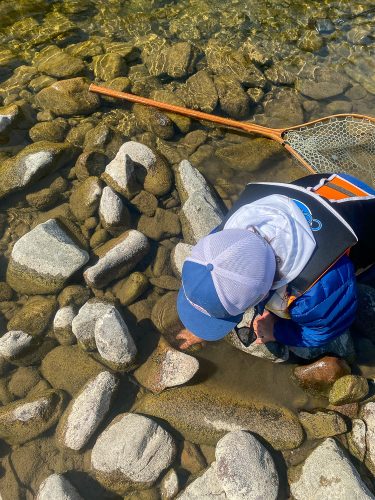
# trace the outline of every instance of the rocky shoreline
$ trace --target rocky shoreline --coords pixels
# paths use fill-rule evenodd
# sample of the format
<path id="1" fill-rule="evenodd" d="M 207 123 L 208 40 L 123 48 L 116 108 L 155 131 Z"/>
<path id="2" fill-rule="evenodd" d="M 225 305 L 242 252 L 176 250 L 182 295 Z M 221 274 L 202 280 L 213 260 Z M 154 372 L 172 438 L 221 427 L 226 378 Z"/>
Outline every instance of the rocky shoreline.
<path id="1" fill-rule="evenodd" d="M 276 48 L 273 40 L 260 42 L 246 27 L 248 23 L 236 2 L 219 15 L 209 4 L 200 0 L 189 7 L 157 2 L 151 14 L 140 15 L 138 5 L 124 17 L 119 6 L 67 0 L 51 8 L 39 2 L 40 17 L 25 8 L 24 19 L 11 23 L 4 14 L 1 26 L 0 66 L 0 492 L 2 500 L 25 499 L 199 499 L 374 498 L 375 450 L 374 320 L 375 310 L 374 283 L 360 284 L 359 316 L 352 330 L 322 349 L 288 349 L 276 343 L 245 347 L 232 333 L 219 348 L 253 359 L 263 359 L 278 392 L 278 369 L 290 362 L 290 390 L 296 400 L 284 404 L 261 397 L 245 398 L 239 393 L 210 384 L 210 366 L 198 348 L 180 352 L 175 336 L 181 326 L 175 309 L 183 262 L 195 242 L 216 227 L 247 181 L 258 179 L 290 180 L 303 174 L 278 145 L 262 138 L 247 137 L 173 114 L 97 96 L 87 90 L 90 81 L 171 103 L 274 126 L 294 125 L 321 115 L 337 112 L 367 112 L 375 103 L 375 90 L 367 48 L 372 36 L 371 25 L 362 23 L 365 5 L 339 38 L 339 21 L 330 24 L 319 6 L 309 27 L 297 28 L 279 13 L 285 46 Z M 340 72 L 336 63 L 351 48 L 363 70 L 355 72 L 350 57 Z M 328 50 L 332 68 L 320 62 Z M 368 356 L 365 371 L 355 360 Z M 315 397 L 324 404 L 309 403 Z"/>

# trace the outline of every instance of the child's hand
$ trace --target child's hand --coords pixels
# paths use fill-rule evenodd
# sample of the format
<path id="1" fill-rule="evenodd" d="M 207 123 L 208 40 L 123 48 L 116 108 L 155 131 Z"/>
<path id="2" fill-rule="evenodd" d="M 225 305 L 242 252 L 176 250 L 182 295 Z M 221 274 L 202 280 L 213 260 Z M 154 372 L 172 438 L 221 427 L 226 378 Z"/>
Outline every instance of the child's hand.
<path id="1" fill-rule="evenodd" d="M 186 329 L 183 329 L 176 337 L 176 339 L 180 340 L 184 340 L 183 341 L 179 346 L 179 348 L 184 350 L 193 345 L 199 343 L 203 342 L 203 339 L 200 338 L 194 335 L 193 333 Z"/>
<path id="2" fill-rule="evenodd" d="M 270 311 L 265 311 L 262 315 L 257 317 L 254 321 L 253 327 L 257 338 L 255 341 L 256 344 L 265 344 L 268 342 L 274 341 L 276 340 L 273 334 L 274 325 L 276 321 L 276 316 L 269 312 Z"/>

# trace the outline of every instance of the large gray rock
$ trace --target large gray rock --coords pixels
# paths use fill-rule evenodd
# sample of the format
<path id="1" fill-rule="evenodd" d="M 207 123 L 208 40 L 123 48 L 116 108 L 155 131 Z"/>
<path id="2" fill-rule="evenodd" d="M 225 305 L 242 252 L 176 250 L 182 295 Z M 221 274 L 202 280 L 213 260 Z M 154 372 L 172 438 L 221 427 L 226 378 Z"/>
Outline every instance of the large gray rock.
<path id="1" fill-rule="evenodd" d="M 228 498 L 218 479 L 217 472 L 217 465 L 214 461 L 209 468 L 199 477 L 192 482 L 182 493 L 178 498 L 180 500 L 227 500 Z"/>
<path id="2" fill-rule="evenodd" d="M 107 414 L 110 408 L 110 404 L 118 385 L 118 382 L 115 376 L 109 372 L 103 371 L 85 385 L 82 390 L 70 403 L 59 422 L 56 433 L 58 443 L 62 446 L 77 451 L 82 449 L 87 443 Z"/>
<path id="3" fill-rule="evenodd" d="M 224 215 L 222 208 L 217 197 L 207 183 L 204 178 L 187 160 L 183 160 L 176 168 L 175 172 L 176 176 L 176 184 L 181 199 L 183 203 L 180 215 L 184 239 L 187 243 L 194 244 L 201 238 L 211 232 L 215 227 L 219 225 Z"/>
<path id="4" fill-rule="evenodd" d="M 375 498 L 360 477 L 359 474 L 341 447 L 332 438 L 328 438 L 312 452 L 306 460 L 303 466 L 301 475 L 298 480 L 290 485 L 292 495 L 297 500 L 315 500 L 318 498 L 321 500 L 367 500 Z"/>
<path id="5" fill-rule="evenodd" d="M 149 243 L 147 237 L 137 230 L 129 230 L 122 235 L 114 239 L 110 240 L 96 250 L 99 260 L 95 265 L 88 268 L 84 273 L 84 278 L 89 286 L 98 288 L 102 288 L 115 279 L 121 278 L 128 274 L 136 265 L 149 251 Z"/>
<path id="6" fill-rule="evenodd" d="M 7 281 L 15 291 L 25 294 L 52 294 L 62 289 L 66 281 L 71 276 L 87 262 L 89 258 L 87 252 L 80 247 L 67 232 L 63 226 L 55 219 L 49 219 L 48 221 L 40 224 L 19 239 L 14 245 L 7 271 Z"/>
<path id="7" fill-rule="evenodd" d="M 134 361 L 137 353 L 137 349 L 127 326 L 117 309 L 114 307 L 98 318 L 95 324 L 95 340 L 98 351 L 106 364 L 113 369 L 121 371 L 127 369 Z"/>
<path id="8" fill-rule="evenodd" d="M 118 494 L 123 495 L 130 487 L 137 488 L 146 488 L 154 484 L 164 470 L 170 466 L 174 458 L 176 451 L 175 443 L 171 435 L 150 418 L 134 414 L 124 414 L 118 416 L 101 434 L 94 445 L 91 456 L 91 466 L 96 477 L 104 486 Z"/>
<path id="9" fill-rule="evenodd" d="M 84 500 L 81 496 L 69 481 L 65 477 L 60 474 L 52 474 L 42 482 L 37 493 L 36 500 Z"/>
<path id="10" fill-rule="evenodd" d="M 40 141 L 29 145 L 22 149 L 17 155 L 2 162 L 0 170 L 0 198 L 1 198 L 12 192 L 20 190 L 34 183 L 43 177 L 59 168 L 71 160 L 74 154 L 74 148 L 70 145 L 66 143 L 58 143 L 46 141 Z"/>
<path id="11" fill-rule="evenodd" d="M 279 480 L 275 465 L 271 456 L 267 449 L 252 434 L 242 431 L 229 432 L 217 444 L 215 453 L 217 464 L 217 476 L 220 483 L 228 498 L 234 500 L 258 500 L 260 497 L 268 500 L 276 499 L 278 494 Z"/>
<path id="12" fill-rule="evenodd" d="M 114 306 L 110 303 L 101 301 L 97 299 L 89 299 L 80 309 L 78 313 L 74 318 L 72 322 L 72 330 L 77 339 L 78 342 L 82 348 L 89 350 L 93 350 L 96 348 L 95 337 L 95 328 L 97 320 L 107 313 L 113 310 Z"/>

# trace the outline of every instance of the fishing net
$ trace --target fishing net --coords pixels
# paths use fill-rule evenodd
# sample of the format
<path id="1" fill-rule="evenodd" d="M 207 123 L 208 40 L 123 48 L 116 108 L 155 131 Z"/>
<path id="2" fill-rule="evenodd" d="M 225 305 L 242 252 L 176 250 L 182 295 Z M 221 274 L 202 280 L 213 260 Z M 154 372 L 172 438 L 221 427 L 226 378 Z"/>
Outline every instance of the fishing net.
<path id="1" fill-rule="evenodd" d="M 285 142 L 289 145 L 311 166 L 319 173 L 325 173 L 330 172 L 334 173 L 345 172 L 353 175 L 370 184 L 375 185 L 375 123 L 365 118 L 350 116 L 334 117 L 296 129 L 286 130 L 283 136 Z"/>

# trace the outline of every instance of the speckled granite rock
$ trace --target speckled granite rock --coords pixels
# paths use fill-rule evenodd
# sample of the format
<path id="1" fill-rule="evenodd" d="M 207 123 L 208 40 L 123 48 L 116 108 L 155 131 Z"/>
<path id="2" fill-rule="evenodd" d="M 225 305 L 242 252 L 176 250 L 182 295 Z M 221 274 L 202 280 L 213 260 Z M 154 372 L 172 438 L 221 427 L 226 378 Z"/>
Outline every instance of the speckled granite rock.
<path id="1" fill-rule="evenodd" d="M 96 176 L 90 176 L 77 186 L 73 191 L 70 197 L 70 207 L 73 214 L 78 221 L 84 221 L 88 218 L 94 215 L 97 211 L 102 193 L 102 183 Z"/>
<path id="2" fill-rule="evenodd" d="M 228 498 L 218 479 L 217 472 L 217 463 L 213 462 L 209 468 L 199 477 L 192 482 L 187 487 L 179 496 L 179 500 L 200 500 L 203 498 L 206 500 L 227 500 Z"/>
<path id="3" fill-rule="evenodd" d="M 162 472 L 172 464 L 176 450 L 174 441 L 171 435 L 150 418 L 134 414 L 124 414 L 118 416 L 102 433 L 98 438 L 92 451 L 91 458 L 92 470 L 99 482 L 109 489 L 121 495 L 125 494 L 129 488 L 146 488 L 154 484 Z"/>
<path id="4" fill-rule="evenodd" d="M 130 227 L 130 215 L 128 210 L 121 199 L 112 188 L 108 186 L 103 189 L 100 201 L 99 210 L 100 219 L 103 227 L 105 229 L 114 236 L 118 236 L 123 232 Z"/>
<path id="5" fill-rule="evenodd" d="M 170 469 L 163 479 L 160 487 L 161 495 L 162 500 L 170 500 L 174 498 L 177 494 L 179 490 L 179 479 L 177 474 L 174 469 Z"/>
<path id="6" fill-rule="evenodd" d="M 72 319 L 72 330 L 77 339 L 77 340 L 81 347 L 87 350 L 92 350 L 96 348 L 95 335 L 95 328 L 97 320 L 107 313 L 114 309 L 113 305 L 95 298 L 88 301 L 80 308 L 77 315 Z"/>
<path id="7" fill-rule="evenodd" d="M 364 405 L 360 413 L 360 415 L 364 422 L 366 427 L 365 438 L 365 446 L 363 446 L 363 442 L 361 443 L 362 449 L 365 448 L 365 462 L 367 466 L 374 475 L 375 473 L 375 402 L 369 402 Z M 363 429 L 362 431 L 362 437 L 363 435 Z"/>
<path id="8" fill-rule="evenodd" d="M 356 375 L 345 375 L 337 380 L 333 385 L 330 391 L 329 396 L 329 403 L 336 405 L 350 403 L 360 401 L 366 397 L 369 391 L 369 387 L 366 378 Z"/>
<path id="9" fill-rule="evenodd" d="M 34 338 L 24 332 L 20 331 L 9 331 L 0 338 L 0 354 L 5 360 L 12 361 L 22 356 L 32 349 Z"/>
<path id="10" fill-rule="evenodd" d="M 357 418 L 352 420 L 352 429 L 350 433 L 348 433 L 348 444 L 350 453 L 362 462 L 364 461 L 367 447 L 366 442 L 366 433 L 367 429 L 366 424 L 363 420 Z M 369 449 L 370 454 L 372 450 L 371 443 Z M 372 430 L 370 424 L 370 436 Z M 364 407 L 364 414 L 366 414 L 366 410 Z"/>
<path id="11" fill-rule="evenodd" d="M 347 426 L 344 418 L 334 411 L 317 411 L 312 413 L 304 411 L 300 411 L 299 414 L 299 419 L 309 439 L 318 439 L 326 437 L 330 437 L 347 432 Z"/>
<path id="12" fill-rule="evenodd" d="M 179 242 L 174 248 L 171 253 L 171 263 L 174 274 L 179 278 L 181 278 L 183 264 L 186 259 L 191 253 L 193 246 L 186 243 Z"/>
<path id="13" fill-rule="evenodd" d="M 36 500 L 84 500 L 81 496 L 73 486 L 63 475 L 59 474 L 52 474 L 42 482 L 37 493 Z"/>
<path id="14" fill-rule="evenodd" d="M 55 219 L 51 219 L 46 222 L 40 224 L 17 241 L 13 248 L 7 271 L 7 280 L 13 289 L 20 293 L 33 294 L 46 294 L 58 292 L 64 285 L 65 281 L 88 261 L 88 253 L 82 249 L 78 245 L 67 232 L 65 228 Z"/>
<path id="15" fill-rule="evenodd" d="M 76 340 L 72 330 L 72 324 L 73 320 L 77 313 L 75 308 L 72 304 L 67 306 L 65 306 L 58 310 L 54 318 L 53 327 L 54 333 L 59 343 L 63 345 L 69 345 L 73 344 Z"/>
<path id="16" fill-rule="evenodd" d="M 103 371 L 94 378 L 88 381 L 80 392 L 69 404 L 59 422 L 56 432 L 57 440 L 60 446 L 69 448 L 77 451 L 83 448 L 87 443 L 109 411 L 111 402 L 117 389 L 118 383 L 116 377 L 109 372 Z"/>
<path id="17" fill-rule="evenodd" d="M 96 250 L 99 260 L 95 265 L 88 268 L 84 273 L 84 277 L 88 285 L 98 288 L 102 288 L 112 281 L 126 276 L 149 251 L 149 243 L 147 238 L 141 232 L 134 230 L 129 230 L 120 236 L 107 242 Z"/>

